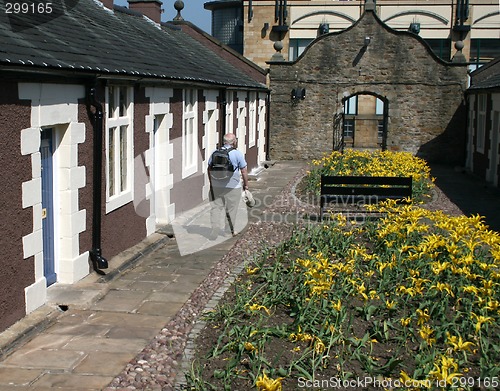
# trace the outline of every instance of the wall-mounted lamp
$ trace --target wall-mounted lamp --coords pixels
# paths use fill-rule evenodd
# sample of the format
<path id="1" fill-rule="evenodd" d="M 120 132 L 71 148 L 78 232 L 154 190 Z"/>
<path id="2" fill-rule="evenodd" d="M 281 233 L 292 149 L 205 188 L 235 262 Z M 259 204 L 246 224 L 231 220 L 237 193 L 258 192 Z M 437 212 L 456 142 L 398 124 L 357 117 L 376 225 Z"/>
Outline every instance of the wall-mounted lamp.
<path id="1" fill-rule="evenodd" d="M 323 22 L 319 24 L 318 31 L 318 36 L 323 35 L 329 33 L 329 24 L 325 22 Z"/>
<path id="2" fill-rule="evenodd" d="M 370 44 L 371 40 L 372 39 L 368 36 L 365 36 L 364 41 L 364 46 L 366 47 Z"/>
<path id="3" fill-rule="evenodd" d="M 415 34 L 419 34 L 420 30 L 420 23 L 416 22 L 412 22 L 409 27 L 409 31 Z"/>
<path id="4" fill-rule="evenodd" d="M 291 98 L 293 101 L 304 100 L 306 95 L 306 91 L 305 88 L 294 88 L 291 92 Z"/>

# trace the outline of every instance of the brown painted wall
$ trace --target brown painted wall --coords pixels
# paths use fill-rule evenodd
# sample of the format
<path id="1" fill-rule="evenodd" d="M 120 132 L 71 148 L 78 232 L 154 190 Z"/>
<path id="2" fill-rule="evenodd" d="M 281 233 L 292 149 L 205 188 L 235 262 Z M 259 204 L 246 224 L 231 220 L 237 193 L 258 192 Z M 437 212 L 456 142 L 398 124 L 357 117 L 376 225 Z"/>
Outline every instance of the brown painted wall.
<path id="1" fill-rule="evenodd" d="M 30 127 L 31 102 L 27 101 L 20 101 L 18 97 L 18 83 L 1 78 L 2 91 L 0 93 L 0 131 L 2 143 L 2 152 L 0 156 L 0 181 L 2 188 L 0 196 L 0 245 L 2 252 L 0 259 L 0 332 L 25 316 L 25 295 L 24 288 L 34 283 L 34 258 L 23 259 L 22 237 L 33 231 L 32 208 L 22 209 L 22 183 L 32 178 L 30 156 L 21 156 L 21 130 Z"/>
<path id="2" fill-rule="evenodd" d="M 255 110 L 256 110 L 255 121 L 255 141 L 254 139 L 255 145 L 247 149 L 246 157 L 248 172 L 250 172 L 254 168 L 258 167 L 258 148 L 257 150 L 258 142 L 257 138 L 258 134 L 257 130 L 258 120 L 258 101 L 257 99 Z M 250 144 L 250 136 L 249 132 L 250 126 L 250 117 L 251 116 L 247 115 L 246 120 L 246 127 L 247 131 L 246 138 L 246 145 L 249 146 Z M 248 98 L 246 104 L 247 109 L 246 109 L 248 113 L 250 103 Z"/>
<path id="3" fill-rule="evenodd" d="M 463 163 L 464 157 L 466 113 L 463 98 L 467 80 L 466 76 L 467 68 L 465 64 L 447 64 L 436 58 L 422 39 L 410 33 L 393 31 L 386 26 L 372 13 L 368 12 L 351 28 L 340 33 L 327 34 L 317 39 L 295 63 L 275 62 L 270 64 L 270 85 L 272 92 L 270 127 L 270 155 L 272 159 L 308 159 L 321 157 L 323 153 L 331 153 L 333 141 L 334 115 L 342 112 L 342 98 L 356 94 L 367 93 L 385 98 L 388 102 L 387 148 L 391 150 L 407 150 L 431 161 Z M 298 87 L 307 89 L 305 99 L 294 103 L 291 99 L 291 90 Z M 369 45 L 364 47 L 365 36 L 371 38 Z"/>
<path id="4" fill-rule="evenodd" d="M 171 109 L 173 116 L 173 127 L 170 134 L 171 142 L 174 142 L 174 157 L 172 161 L 171 168 L 173 176 L 174 186 L 171 192 L 171 202 L 175 203 L 175 214 L 177 216 L 199 204 L 202 200 L 202 189 L 204 182 L 204 178 L 201 172 L 201 138 L 203 134 L 203 125 L 201 120 L 200 111 L 198 120 L 199 148 L 200 153 L 199 158 L 199 168 L 198 172 L 186 178 L 182 178 L 182 132 L 183 110 L 183 93 L 182 89 L 175 89 L 173 97 L 171 100 Z"/>
<path id="5" fill-rule="evenodd" d="M 101 244 L 102 256 L 109 261 L 114 256 L 144 239 L 146 235 L 145 218 L 136 212 L 134 203 L 129 203 L 107 214 L 105 208 L 105 196 L 106 192 L 105 183 L 105 164 L 106 160 L 105 149 L 103 140 L 102 152 L 103 165 L 102 176 L 103 180 L 101 201 L 102 205 Z M 80 252 L 92 250 L 93 208 L 93 127 L 88 117 L 85 105 L 81 104 L 79 108 L 80 121 L 86 124 L 86 142 L 79 145 L 79 165 L 86 165 L 86 186 L 79 191 L 79 201 L 81 209 L 86 209 L 86 231 L 80 234 Z M 143 161 L 144 152 L 149 146 L 149 137 L 145 130 L 145 115 L 149 114 L 149 101 L 145 96 L 144 88 L 134 87 L 134 151 L 136 159 L 135 180 L 140 180 L 144 173 L 144 166 L 139 162 Z M 146 209 L 149 214 L 149 201 L 145 201 L 145 188 L 139 184 L 135 184 L 135 200 L 143 200 L 138 207 Z M 98 100 L 104 105 L 104 84 L 98 87 Z M 142 172 L 136 168 L 143 168 Z"/>

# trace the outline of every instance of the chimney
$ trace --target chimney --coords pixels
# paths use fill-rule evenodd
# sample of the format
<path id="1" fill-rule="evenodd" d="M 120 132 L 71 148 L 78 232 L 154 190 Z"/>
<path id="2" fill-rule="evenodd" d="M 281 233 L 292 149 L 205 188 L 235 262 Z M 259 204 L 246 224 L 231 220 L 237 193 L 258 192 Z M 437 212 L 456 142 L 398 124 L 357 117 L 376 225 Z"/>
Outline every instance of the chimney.
<path id="1" fill-rule="evenodd" d="M 108 9 L 113 10 L 114 0 L 101 0 L 102 3 L 104 7 Z"/>
<path id="2" fill-rule="evenodd" d="M 162 2 L 159 0 L 128 0 L 129 5 L 129 9 L 136 11 L 146 16 L 152 20 L 157 23 L 161 23 L 161 15 L 162 9 L 161 11 Z"/>

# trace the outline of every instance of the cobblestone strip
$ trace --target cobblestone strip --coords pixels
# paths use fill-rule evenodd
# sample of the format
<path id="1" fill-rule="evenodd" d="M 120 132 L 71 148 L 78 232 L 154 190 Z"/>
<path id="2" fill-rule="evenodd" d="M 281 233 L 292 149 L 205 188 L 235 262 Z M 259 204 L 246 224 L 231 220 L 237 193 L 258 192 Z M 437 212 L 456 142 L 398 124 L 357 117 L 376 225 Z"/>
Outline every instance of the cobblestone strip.
<path id="1" fill-rule="evenodd" d="M 223 296 L 243 270 L 248 261 L 243 261 L 242 263 L 234 268 L 231 273 L 223 283 L 216 291 L 208 302 L 205 308 L 188 335 L 185 349 L 183 353 L 181 368 L 176 378 L 175 386 L 175 390 L 187 390 L 187 383 L 185 373 L 190 372 L 192 363 L 195 356 L 196 346 L 195 342 L 200 333 L 205 327 L 207 323 L 203 319 L 203 314 L 216 308 Z"/>

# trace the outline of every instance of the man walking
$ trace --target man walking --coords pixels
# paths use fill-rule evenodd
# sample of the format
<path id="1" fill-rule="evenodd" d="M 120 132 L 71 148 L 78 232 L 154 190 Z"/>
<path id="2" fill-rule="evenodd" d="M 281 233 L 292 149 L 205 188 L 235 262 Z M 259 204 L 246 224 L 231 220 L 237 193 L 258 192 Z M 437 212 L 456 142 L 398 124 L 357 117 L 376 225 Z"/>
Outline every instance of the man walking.
<path id="1" fill-rule="evenodd" d="M 242 195 L 242 190 L 248 190 L 248 179 L 247 164 L 243 153 L 237 149 L 237 140 L 234 134 L 228 132 L 223 138 L 223 147 L 211 154 L 208 163 L 208 171 L 211 188 L 210 191 L 210 201 L 212 202 L 211 217 L 212 228 L 209 239 L 215 240 L 220 233 L 222 216 L 226 216 L 225 230 L 226 234 L 230 232 L 233 236 L 237 234 L 234 229 L 235 225 L 238 206 Z"/>

